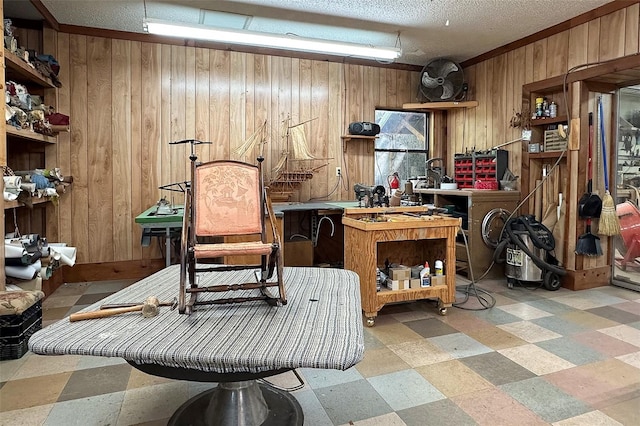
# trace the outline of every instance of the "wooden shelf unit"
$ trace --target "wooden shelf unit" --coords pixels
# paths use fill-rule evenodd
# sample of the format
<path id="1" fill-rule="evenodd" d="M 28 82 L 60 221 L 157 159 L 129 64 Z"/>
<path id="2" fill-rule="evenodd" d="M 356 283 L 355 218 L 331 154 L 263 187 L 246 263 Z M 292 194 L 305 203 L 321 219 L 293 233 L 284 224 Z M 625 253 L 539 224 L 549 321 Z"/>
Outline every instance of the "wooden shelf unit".
<path id="1" fill-rule="evenodd" d="M 458 102 L 439 102 L 417 103 L 407 103 L 403 104 L 403 109 L 420 110 L 446 110 L 460 108 L 474 108 L 478 106 L 478 101 L 462 101 Z"/>
<path id="2" fill-rule="evenodd" d="M 38 168 L 45 168 L 49 166 L 46 162 L 46 158 L 56 158 L 53 154 L 57 148 L 58 136 L 49 136 L 34 132 L 28 129 L 18 129 L 10 125 L 5 125 L 6 144 L 5 149 L 6 165 L 15 170 L 32 170 Z M 48 77 L 44 76 L 24 60 L 5 48 L 3 52 L 5 72 L 5 81 L 14 81 L 27 87 L 30 94 L 37 94 L 48 100 L 47 105 L 55 105 L 56 93 L 57 88 Z M 35 233 L 48 237 L 46 232 L 47 220 L 51 213 L 48 206 L 53 206 L 51 197 L 42 198 L 31 197 L 30 204 L 38 208 L 23 208 L 27 205 L 17 201 L 4 201 L 4 211 L 17 208 L 16 213 L 17 224 L 22 233 Z M 14 222 L 13 215 L 5 214 L 5 228 L 13 230 Z M 4 268 L 4 262 L 0 267 Z"/>
<path id="3" fill-rule="evenodd" d="M 27 140 L 35 142 L 40 142 L 49 144 L 53 144 L 57 143 L 57 137 L 48 136 L 38 133 L 32 131 L 27 129 L 18 129 L 12 126 L 7 126 L 6 131 L 7 137 L 13 137 Z"/>
<path id="4" fill-rule="evenodd" d="M 352 209 L 343 216 L 345 253 L 344 268 L 355 271 L 359 275 L 362 309 L 367 319 L 367 325 L 373 326 L 378 312 L 385 304 L 390 303 L 431 298 L 438 298 L 440 314 L 444 315 L 455 300 L 455 237 L 460 223 L 458 219 L 433 216 L 425 218 L 408 216 L 397 212 L 388 214 L 388 209 L 381 208 L 376 212 L 357 214 L 357 209 Z M 393 262 L 400 262 L 406 266 L 421 264 L 426 260 L 433 261 L 440 259 L 444 261 L 445 271 L 445 284 L 428 287 L 394 290 L 377 291 L 376 269 L 383 266 L 387 258 Z M 372 214 L 385 214 L 390 221 L 382 222 L 366 222 L 359 219 Z"/>
<path id="5" fill-rule="evenodd" d="M 55 89 L 56 87 L 50 80 L 46 78 L 20 58 L 7 49 L 4 49 L 5 65 L 5 76 L 6 80 L 19 80 L 15 82 L 20 83 L 26 81 L 33 83 L 44 88 L 48 88 Z"/>
<path id="6" fill-rule="evenodd" d="M 343 145 L 343 150 L 346 154 L 347 150 L 347 146 L 346 142 L 355 141 L 357 141 L 374 142 L 377 137 L 378 139 L 378 136 L 351 135 L 343 135 L 341 137 Z M 373 144 L 368 144 L 367 147 L 367 152 L 370 153 L 371 151 L 371 145 L 375 145 Z"/>

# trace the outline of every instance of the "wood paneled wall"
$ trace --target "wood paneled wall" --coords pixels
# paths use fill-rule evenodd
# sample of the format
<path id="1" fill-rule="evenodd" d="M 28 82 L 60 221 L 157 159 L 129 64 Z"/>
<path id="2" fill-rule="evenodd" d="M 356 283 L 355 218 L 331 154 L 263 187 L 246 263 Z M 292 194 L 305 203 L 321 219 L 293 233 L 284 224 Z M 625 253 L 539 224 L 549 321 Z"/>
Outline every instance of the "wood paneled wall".
<path id="1" fill-rule="evenodd" d="M 469 98 L 479 102 L 479 107 L 472 109 L 449 111 L 447 124 L 450 152 L 463 152 L 474 147 L 480 151 L 520 137 L 521 130 L 510 127 L 510 119 L 517 112 L 521 112 L 522 102 L 522 85 L 552 77 L 562 75 L 572 68 L 583 64 L 607 60 L 639 52 L 639 26 L 640 6 L 638 3 L 559 33 L 471 66 L 464 69 L 470 87 Z M 517 175 L 521 164 L 520 143 L 504 147 L 510 151 L 510 169 Z M 449 158 L 449 167 L 453 167 L 453 158 Z"/>
<path id="2" fill-rule="evenodd" d="M 470 92 L 469 97 L 479 101 L 479 106 L 474 109 L 450 111 L 447 117 L 448 142 L 449 152 L 463 152 L 474 147 L 480 151 L 519 138 L 522 129 L 510 127 L 510 118 L 522 109 L 522 85 L 562 75 L 576 67 L 590 63 L 596 63 L 638 53 L 640 36 L 640 5 L 636 2 L 630 6 L 591 20 L 567 30 L 534 42 L 465 68 L 465 74 L 469 80 Z M 559 190 L 567 195 L 567 185 L 572 184 L 574 197 L 576 186 L 584 186 L 583 181 L 576 185 L 577 180 L 582 179 L 586 182 L 586 170 L 578 170 L 577 161 L 572 162 L 576 169 L 569 171 L 561 165 L 556 176 L 549 182 L 552 188 L 542 187 L 543 199 L 551 192 L 553 197 Z M 610 239 L 603 237 L 604 256 L 586 258 L 574 255 L 573 250 L 562 259 L 569 268 L 587 270 L 606 266 L 609 261 L 607 250 L 611 248 Z M 515 175 L 520 175 L 522 163 L 522 144 L 515 143 L 505 147 L 509 152 L 509 167 Z M 613 135 L 615 99 L 611 93 L 602 95 L 607 121 L 607 135 Z M 568 241 L 574 241 L 585 229 L 581 220 L 568 224 Z M 594 191 L 604 195 L 603 173 L 595 171 Z M 602 94 L 592 93 L 587 94 L 589 111 L 596 112 L 596 97 Z M 608 158 L 612 158 L 611 137 L 608 137 Z M 448 157 L 448 168 L 453 167 L 453 157 Z M 586 105 L 573 105 L 575 109 Z M 609 171 L 613 165 L 609 160 Z M 573 111 L 572 118 L 579 112 Z M 564 101 L 558 106 L 564 108 Z M 577 203 L 577 199 L 568 201 Z"/>
<path id="3" fill-rule="evenodd" d="M 163 196 L 172 197 L 176 203 L 182 203 L 182 193 L 159 191 L 157 186 L 189 180 L 188 165 L 189 145 L 168 145 L 172 141 L 194 138 L 213 143 L 196 147 L 201 161 L 236 157 L 232 152 L 266 121 L 268 134 L 265 155 L 266 171 L 274 166 L 284 146 L 281 122 L 290 116 L 294 123 L 311 120 L 305 127 L 312 154 L 327 160 L 314 160 L 312 166 L 327 165 L 299 190 L 298 199 L 304 201 L 327 196 L 337 185 L 334 168 L 341 166 L 345 179 L 329 200 L 353 199 L 352 187 L 355 182 L 372 182 L 374 174 L 373 151 L 368 143 L 349 143 L 344 153 L 341 138 L 351 121 L 373 121 L 375 106 L 398 108 L 404 103 L 415 101 L 418 79 L 416 72 L 349 64 L 139 42 L 74 34 L 58 33 L 53 48 L 61 67 L 60 76 L 63 86 L 58 92 L 58 111 L 71 115 L 71 133 L 60 135 L 56 159 L 48 159 L 74 178 L 73 189 L 60 200 L 58 217 L 48 224 L 48 234 L 56 230 L 55 238 L 78 247 L 78 263 L 92 263 L 156 258 L 160 256 L 159 248 L 143 249 L 140 244 L 141 231 L 134 221 L 135 217 Z M 257 152 L 247 154 L 244 160 L 254 162 Z"/>
<path id="4" fill-rule="evenodd" d="M 188 145 L 169 145 L 170 141 L 192 138 L 213 142 L 196 149 L 201 161 L 234 157 L 232 152 L 266 120 L 269 138 L 265 147 L 266 168 L 271 169 L 283 148 L 281 124 L 289 115 L 294 122 L 310 120 L 305 129 L 314 155 L 329 158 L 313 165 L 328 164 L 298 191 L 299 201 L 325 197 L 336 186 L 335 167 L 340 166 L 346 179 L 329 199 L 353 199 L 352 187 L 355 182 L 371 182 L 375 171 L 369 143 L 349 142 L 344 152 L 341 137 L 351 121 L 373 121 L 375 107 L 399 108 L 406 102 L 415 102 L 420 73 L 395 69 L 151 43 L 45 31 L 44 47 L 60 61 L 63 88 L 58 91 L 58 111 L 71 115 L 72 132 L 60 136 L 55 159 L 47 159 L 74 178 L 73 190 L 59 201 L 58 214 L 48 215 L 48 235 L 77 247 L 79 264 L 159 258 L 160 252 L 157 247 L 143 249 L 140 244 L 140 231 L 133 218 L 165 195 L 180 203 L 180 193 L 162 193 L 157 186 L 188 180 Z M 450 111 L 433 121 L 446 123 L 446 132 L 436 127 L 434 153 L 448 153 L 448 170 L 452 170 L 454 153 L 474 148 L 485 149 L 519 137 L 520 129 L 509 128 L 509 120 L 521 107 L 522 85 L 561 74 L 577 65 L 639 52 L 639 5 L 634 5 L 465 68 L 470 89 L 469 99 L 479 100 L 478 108 Z M 521 158 L 520 144 L 509 145 L 511 170 L 519 175 Z M 253 161 L 254 152 L 244 160 Z"/>

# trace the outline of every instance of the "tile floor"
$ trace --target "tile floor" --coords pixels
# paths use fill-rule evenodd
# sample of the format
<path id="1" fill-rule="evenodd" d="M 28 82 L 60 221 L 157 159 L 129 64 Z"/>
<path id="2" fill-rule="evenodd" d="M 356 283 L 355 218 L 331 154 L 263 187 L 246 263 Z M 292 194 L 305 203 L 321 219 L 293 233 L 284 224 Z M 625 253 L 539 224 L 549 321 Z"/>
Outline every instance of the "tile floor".
<path id="1" fill-rule="evenodd" d="M 508 289 L 503 280 L 480 282 L 498 301 L 491 310 L 476 311 L 451 308 L 446 316 L 439 316 L 433 300 L 387 305 L 381 310 L 374 327 L 365 328 L 366 350 L 364 360 L 348 371 L 301 369 L 306 387 L 293 393 L 303 407 L 306 425 L 530 425 L 640 425 L 640 293 L 616 287 L 605 287 L 577 292 L 561 289 L 556 292 L 518 288 Z M 212 385 L 164 379 L 140 373 L 120 359 L 76 356 L 40 356 L 28 353 L 20 359 L 0 362 L 0 425 L 164 425 L 180 404 Z M 45 326 L 93 303 L 132 282 L 67 283 L 43 302 L 43 322 Z M 292 372 L 270 379 L 282 386 L 291 387 L 296 383 Z M 478 307 L 473 298 L 466 307 Z"/>

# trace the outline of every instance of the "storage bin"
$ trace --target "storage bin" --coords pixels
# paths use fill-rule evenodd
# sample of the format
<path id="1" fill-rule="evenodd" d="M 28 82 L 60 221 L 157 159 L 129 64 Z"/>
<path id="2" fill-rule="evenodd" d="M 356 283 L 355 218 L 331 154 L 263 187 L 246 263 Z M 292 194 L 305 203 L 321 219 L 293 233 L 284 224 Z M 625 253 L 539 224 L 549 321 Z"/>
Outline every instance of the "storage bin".
<path id="1" fill-rule="evenodd" d="M 34 333 L 42 328 L 42 311 L 41 302 L 40 300 L 19 315 L 8 315 L 0 316 L 0 360 L 13 359 L 21 358 L 28 350 L 28 340 Z"/>

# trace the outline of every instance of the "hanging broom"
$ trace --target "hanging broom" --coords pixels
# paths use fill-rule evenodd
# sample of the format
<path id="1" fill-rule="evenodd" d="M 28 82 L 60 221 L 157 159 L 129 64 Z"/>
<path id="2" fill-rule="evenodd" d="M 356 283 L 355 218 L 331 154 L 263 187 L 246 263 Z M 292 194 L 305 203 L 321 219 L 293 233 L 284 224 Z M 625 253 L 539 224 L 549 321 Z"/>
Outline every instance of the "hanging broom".
<path id="1" fill-rule="evenodd" d="M 619 235 L 620 231 L 620 226 L 618 216 L 617 216 L 615 203 L 609 191 L 609 179 L 607 167 L 607 155 L 603 119 L 604 121 L 603 107 L 602 102 L 600 97 L 598 97 L 598 111 L 601 137 L 605 190 L 602 202 L 602 209 L 599 224 L 599 228 L 598 233 L 602 235 L 609 236 Z"/>

